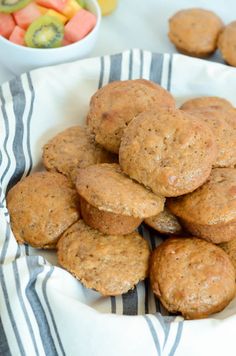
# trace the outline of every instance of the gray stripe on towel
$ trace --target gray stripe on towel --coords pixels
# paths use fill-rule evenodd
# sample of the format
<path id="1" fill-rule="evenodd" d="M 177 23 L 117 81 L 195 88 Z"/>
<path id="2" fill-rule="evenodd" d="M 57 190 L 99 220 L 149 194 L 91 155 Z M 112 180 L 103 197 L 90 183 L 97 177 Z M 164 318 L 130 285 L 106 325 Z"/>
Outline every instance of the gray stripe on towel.
<path id="1" fill-rule="evenodd" d="M 32 156 L 30 138 L 31 140 L 31 122 L 33 111 L 34 104 L 35 98 L 35 93 L 30 73 L 27 73 L 27 78 L 31 95 L 31 99 L 30 108 L 27 120 L 27 151 L 29 159 L 29 167 L 27 167 L 27 175 L 29 174 L 32 168 L 33 163 Z"/>
<path id="2" fill-rule="evenodd" d="M 7 193 L 10 188 L 14 186 L 21 178 L 24 173 L 25 169 L 25 157 L 23 149 L 23 140 L 24 130 L 23 117 L 26 103 L 26 99 L 25 94 L 20 76 L 12 80 L 11 80 L 9 84 L 11 93 L 13 100 L 13 108 L 15 119 L 15 136 L 13 142 L 13 153 L 15 157 L 16 165 L 15 170 L 8 184 L 7 189 Z"/>
<path id="3" fill-rule="evenodd" d="M 4 171 L 1 176 L 1 181 L 2 183 L 9 169 L 10 165 L 10 157 L 7 148 L 7 143 L 9 136 L 9 125 L 8 118 L 6 110 L 6 103 L 1 86 L 0 88 L 0 99 L 2 103 L 1 109 L 5 127 L 5 136 L 3 144 L 4 155 L 6 155 L 7 159 L 7 165 Z"/>
<path id="4" fill-rule="evenodd" d="M 26 290 L 26 295 L 32 308 L 34 314 L 39 327 L 39 331 L 44 349 L 47 356 L 56 356 L 58 355 L 50 329 L 45 312 L 43 308 L 39 298 L 35 287 L 37 278 L 39 274 L 43 271 L 43 267 L 39 265 L 37 256 L 30 256 L 26 258 L 30 276 L 30 279 L 27 285 Z"/>
<path id="5" fill-rule="evenodd" d="M 175 353 L 179 345 L 183 329 L 183 325 L 184 325 L 183 321 L 180 321 L 178 324 L 178 328 L 175 340 L 171 350 L 168 356 L 174 356 Z"/>
<path id="6" fill-rule="evenodd" d="M 168 55 L 170 56 L 169 61 L 168 75 L 167 90 L 170 91 L 171 91 L 171 82 L 172 72 L 173 56 L 172 54 Z"/>
<path id="7" fill-rule="evenodd" d="M 58 342 L 62 355 L 66 356 L 61 340 L 56 324 L 52 310 L 48 299 L 47 292 L 47 283 L 53 272 L 54 268 L 53 266 L 52 266 L 46 275 L 42 284 L 42 289 L 44 298 L 50 315 L 55 332 Z"/>
<path id="8" fill-rule="evenodd" d="M 98 88 L 99 89 L 103 86 L 104 70 L 104 57 L 101 57 L 100 60 L 100 74 Z"/>
<path id="9" fill-rule="evenodd" d="M 3 324 L 1 318 L 0 319 L 0 355 L 5 356 L 11 356 L 11 354 L 7 339 L 5 331 L 3 327 Z"/>
<path id="10" fill-rule="evenodd" d="M 25 350 L 23 345 L 22 342 L 20 334 L 18 329 L 17 324 L 14 317 L 14 313 L 11 307 L 10 302 L 10 298 L 9 298 L 6 286 L 6 283 L 3 271 L 3 267 L 1 265 L 0 268 L 0 282 L 3 293 L 4 298 L 6 306 L 6 307 L 9 317 L 13 331 L 15 335 L 18 346 L 20 351 L 20 355 L 22 356 L 26 356 Z"/>
<path id="11" fill-rule="evenodd" d="M 164 54 L 153 53 L 152 56 L 150 70 L 150 77 L 149 79 L 156 83 L 161 84 L 162 73 L 163 65 Z"/>
<path id="12" fill-rule="evenodd" d="M 148 315 L 144 315 L 144 319 L 145 319 L 148 326 L 154 342 L 157 353 L 158 356 L 161 356 L 161 352 L 160 343 L 158 339 L 158 337 L 152 322 L 149 316 Z"/>
<path id="13" fill-rule="evenodd" d="M 24 302 L 21 290 L 20 275 L 18 270 L 17 261 L 14 261 L 12 265 L 15 279 L 17 293 L 18 299 L 22 309 L 31 337 L 34 347 L 36 355 L 39 355 L 39 351 L 38 350 L 34 333 L 33 328 L 31 324 L 29 316 Z"/>
<path id="14" fill-rule="evenodd" d="M 110 65 L 110 69 L 109 82 L 110 82 L 122 79 L 121 78 L 121 70 L 122 58 L 122 54 L 117 54 L 115 55 L 111 55 L 110 58 L 111 63 Z"/>

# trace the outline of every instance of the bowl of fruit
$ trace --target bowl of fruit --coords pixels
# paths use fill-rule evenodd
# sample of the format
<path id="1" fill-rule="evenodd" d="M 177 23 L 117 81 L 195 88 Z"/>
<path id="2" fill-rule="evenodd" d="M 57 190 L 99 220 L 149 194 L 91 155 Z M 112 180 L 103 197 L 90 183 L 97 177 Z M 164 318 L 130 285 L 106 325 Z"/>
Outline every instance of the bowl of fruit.
<path id="1" fill-rule="evenodd" d="M 96 0 L 8 0 L 0 0 L 0 62 L 9 68 L 14 74 L 19 74 L 32 69 L 76 60 L 87 56 L 95 45 L 101 18 L 101 12 Z"/>

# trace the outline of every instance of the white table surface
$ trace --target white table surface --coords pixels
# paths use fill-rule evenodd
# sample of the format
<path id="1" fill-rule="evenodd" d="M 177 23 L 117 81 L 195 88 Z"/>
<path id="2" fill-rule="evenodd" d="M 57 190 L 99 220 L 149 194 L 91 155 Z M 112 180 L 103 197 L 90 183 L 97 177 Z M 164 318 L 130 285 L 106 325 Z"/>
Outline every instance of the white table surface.
<path id="1" fill-rule="evenodd" d="M 198 7 L 210 9 L 219 14 L 225 23 L 236 20 L 236 0 L 143 0 L 119 0 L 119 5 L 115 12 L 108 16 L 103 18 L 102 21 L 97 43 L 90 55 L 91 57 L 106 54 L 117 53 L 130 48 L 139 48 L 149 50 L 156 52 L 164 52 L 175 53 L 175 48 L 169 41 L 167 36 L 168 28 L 168 18 L 178 10 L 183 8 L 194 7 Z M 12 78 L 15 75 L 8 69 L 0 64 L 0 84 Z M 217 53 L 211 60 L 222 61 Z M 1 63 L 1 53 L 0 55 L 0 61 Z"/>

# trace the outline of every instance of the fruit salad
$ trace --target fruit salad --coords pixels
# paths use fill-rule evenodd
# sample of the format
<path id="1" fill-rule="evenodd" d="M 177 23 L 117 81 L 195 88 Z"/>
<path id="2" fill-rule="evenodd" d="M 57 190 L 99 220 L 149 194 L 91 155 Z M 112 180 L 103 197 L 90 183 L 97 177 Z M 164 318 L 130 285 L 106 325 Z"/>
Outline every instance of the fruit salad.
<path id="1" fill-rule="evenodd" d="M 0 0 L 0 35 L 12 42 L 16 44 L 33 48 L 54 48 L 68 45 L 81 40 L 93 29 L 96 24 L 96 16 L 85 8 L 85 2 L 81 0 Z"/>

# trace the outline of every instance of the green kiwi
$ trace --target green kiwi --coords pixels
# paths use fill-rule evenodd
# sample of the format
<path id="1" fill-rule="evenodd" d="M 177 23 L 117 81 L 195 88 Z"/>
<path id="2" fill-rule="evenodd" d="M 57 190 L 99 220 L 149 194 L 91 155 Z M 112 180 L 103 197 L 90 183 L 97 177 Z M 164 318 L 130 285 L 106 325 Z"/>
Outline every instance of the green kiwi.
<path id="1" fill-rule="evenodd" d="M 25 42 L 28 47 L 39 48 L 54 48 L 61 47 L 64 34 L 64 26 L 61 21 L 54 17 L 45 15 L 41 16 L 32 23 L 27 30 L 25 36 Z"/>
<path id="2" fill-rule="evenodd" d="M 5 13 L 12 13 L 21 9 L 27 5 L 32 1 L 30 0 L 0 0 L 0 12 Z"/>
<path id="3" fill-rule="evenodd" d="M 76 0 L 81 7 L 84 8 L 86 7 L 86 1 L 84 0 Z"/>

